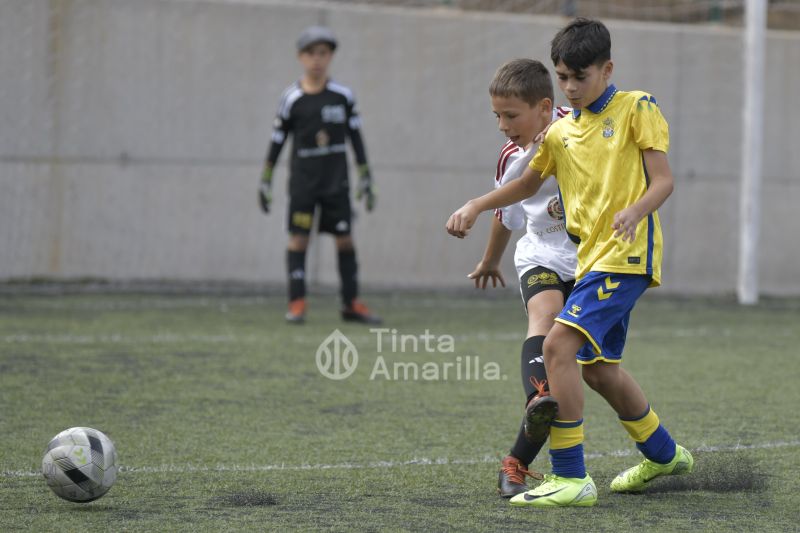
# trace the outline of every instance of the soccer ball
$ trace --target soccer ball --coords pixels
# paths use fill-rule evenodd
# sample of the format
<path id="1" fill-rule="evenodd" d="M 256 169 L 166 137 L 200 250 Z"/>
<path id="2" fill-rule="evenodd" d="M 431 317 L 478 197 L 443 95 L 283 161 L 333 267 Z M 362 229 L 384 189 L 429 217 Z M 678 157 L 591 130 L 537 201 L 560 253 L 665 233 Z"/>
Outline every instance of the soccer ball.
<path id="1" fill-rule="evenodd" d="M 115 482 L 117 473 L 117 455 L 113 442 L 103 433 L 95 429 L 84 427 L 75 427 L 63 431 L 54 437 L 47 446 L 42 462 L 42 471 L 48 485 L 56 495 L 68 501 L 84 503 L 98 499 L 106 493 Z"/>

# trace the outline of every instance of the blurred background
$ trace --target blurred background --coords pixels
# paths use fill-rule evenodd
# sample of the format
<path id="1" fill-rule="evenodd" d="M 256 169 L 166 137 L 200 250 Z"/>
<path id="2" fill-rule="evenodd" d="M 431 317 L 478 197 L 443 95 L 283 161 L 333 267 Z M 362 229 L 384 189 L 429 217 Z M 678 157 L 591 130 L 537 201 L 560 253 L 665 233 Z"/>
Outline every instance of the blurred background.
<path id="1" fill-rule="evenodd" d="M 364 134 L 379 197 L 374 213 L 360 213 L 354 227 L 363 285 L 377 289 L 470 287 L 465 277 L 482 255 L 490 216 L 483 215 L 471 237 L 462 241 L 446 236 L 443 223 L 462 202 L 491 188 L 498 152 L 504 141 L 489 106 L 488 85 L 497 66 L 514 57 L 540 58 L 549 68 L 549 39 L 574 15 L 601 17 L 612 32 L 613 82 L 622 90 L 641 89 L 654 94 L 671 127 L 670 161 L 676 180 L 676 191 L 660 211 L 665 235 L 664 294 L 734 294 L 737 285 L 743 122 L 743 1 L 623 0 L 504 1 L 464 0 L 331 1 L 213 0 L 0 0 L 0 281 L 63 280 L 238 282 L 283 287 L 285 278 L 287 146 L 276 174 L 275 210 L 266 217 L 258 208 L 257 185 L 281 91 L 302 74 L 295 52 L 295 38 L 308 24 L 328 24 L 341 40 L 332 68 L 333 78 L 354 89 L 364 124 Z M 760 291 L 768 295 L 800 295 L 800 107 L 800 1 L 768 2 L 760 239 L 757 248 Z M 315 240 L 309 260 L 309 276 L 319 289 L 338 285 L 332 240 L 327 235 Z M 505 263 L 508 281 L 514 279 L 511 249 Z"/>

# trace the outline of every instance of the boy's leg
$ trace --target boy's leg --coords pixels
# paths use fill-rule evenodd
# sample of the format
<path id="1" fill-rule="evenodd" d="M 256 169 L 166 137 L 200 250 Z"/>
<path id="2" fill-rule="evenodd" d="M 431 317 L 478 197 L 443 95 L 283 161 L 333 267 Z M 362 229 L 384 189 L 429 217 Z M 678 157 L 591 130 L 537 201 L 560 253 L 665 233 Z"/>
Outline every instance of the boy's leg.
<path id="1" fill-rule="evenodd" d="M 586 344 L 586 338 L 581 332 L 563 324 L 555 323 L 547 336 L 544 346 L 544 354 L 551 394 L 558 402 L 558 418 L 553 421 L 550 430 L 550 451 L 553 475 L 545 477 L 545 482 L 537 488 L 515 497 L 511 500 L 511 505 L 540 507 L 563 506 L 590 506 L 595 504 L 597 493 L 594 483 L 585 471 L 583 451 L 583 393 L 580 370 L 574 356 Z"/>
<path id="2" fill-rule="evenodd" d="M 567 478 L 584 478 L 586 475 L 583 454 L 583 417 L 584 397 L 580 369 L 575 359 L 575 354 L 586 344 L 586 338 L 580 331 L 560 323 L 555 323 L 545 342 L 544 350 L 550 385 L 550 391 L 559 404 L 558 418 L 552 424 L 550 434 L 551 441 L 550 452 L 554 475 Z"/>
<path id="3" fill-rule="evenodd" d="M 545 337 L 552 327 L 554 319 L 562 309 L 569 289 L 555 274 L 547 269 L 538 267 L 529 271 L 521 277 L 521 287 L 524 298 L 530 289 L 537 290 L 535 285 L 531 286 L 527 280 L 551 276 L 557 284 L 541 286 L 527 301 L 526 308 L 528 315 L 528 336 L 522 348 L 521 361 L 521 374 L 523 387 L 526 397 L 526 409 L 523 427 L 526 440 L 531 443 L 531 451 L 535 447 L 534 457 L 549 436 L 550 425 L 558 410 L 558 404 L 550 393 L 545 365 L 543 348 Z"/>
<path id="4" fill-rule="evenodd" d="M 358 322 L 370 325 L 377 325 L 382 323 L 382 319 L 370 311 L 366 304 L 358 298 L 358 281 L 357 277 L 358 269 L 353 241 L 351 235 L 335 235 L 338 261 L 338 267 L 341 283 L 341 295 L 343 307 L 341 313 L 342 319 L 346 321 Z"/>
<path id="5" fill-rule="evenodd" d="M 498 491 L 501 496 L 508 498 L 528 490 L 525 480 L 526 475 L 536 478 L 542 477 L 527 468 L 542 448 L 549 434 L 549 426 L 557 410 L 557 404 L 549 395 L 542 348 L 545 336 L 553 324 L 553 320 L 563 306 L 565 296 L 561 289 L 536 292 L 526 292 L 526 278 L 538 269 L 533 269 L 521 277 L 523 299 L 527 298 L 528 327 L 527 338 L 522 347 L 521 354 L 521 369 L 522 383 L 526 399 L 526 416 L 519 428 L 515 443 L 510 450 L 510 454 L 503 459 L 498 481 Z M 535 438 L 530 438 L 527 430 L 529 426 Z M 534 403 L 539 396 L 545 399 Z M 562 283 L 556 287 L 563 287 Z"/>
<path id="6" fill-rule="evenodd" d="M 341 296 L 342 302 L 345 307 L 349 307 L 356 298 L 358 294 L 358 282 L 357 278 L 358 268 L 353 240 L 351 234 L 335 235 L 335 241 L 337 253 L 337 261 L 341 284 Z"/>
<path id="7" fill-rule="evenodd" d="M 676 444 L 655 413 L 650 407 L 643 392 L 635 379 L 617 364 L 599 362 L 583 367 L 584 379 L 590 387 L 602 395 L 617 413 L 621 423 L 646 459 L 642 463 L 623 472 L 611 482 L 611 489 L 618 492 L 633 492 L 643 490 L 649 481 L 663 475 L 674 475 L 690 473 L 693 467 L 693 458 L 686 449 Z"/>
<path id="8" fill-rule="evenodd" d="M 314 198 L 307 194 L 294 194 L 290 196 L 288 215 L 289 241 L 287 248 L 287 269 L 289 300 L 288 310 L 285 317 L 288 322 L 296 324 L 302 324 L 305 318 L 306 304 L 305 298 L 306 294 L 306 252 L 309 241 L 309 235 L 312 227 L 315 205 Z"/>
<path id="9" fill-rule="evenodd" d="M 319 228 L 321 232 L 331 233 L 335 238 L 337 253 L 337 261 L 341 284 L 342 309 L 341 314 L 343 320 L 348 321 L 360 322 L 365 324 L 376 325 L 382 322 L 379 317 L 371 313 L 365 304 L 358 299 L 358 266 L 351 231 L 351 220 L 352 216 L 349 196 L 349 192 L 345 190 L 341 193 L 322 198 L 320 203 L 321 207 Z"/>
<path id="10" fill-rule="evenodd" d="M 641 388 L 631 375 L 622 368 L 619 363 L 607 363 L 602 360 L 595 363 L 582 366 L 583 379 L 589 386 L 603 397 L 621 418 L 634 418 L 640 415 L 646 410 L 648 402 Z"/>
<path id="11" fill-rule="evenodd" d="M 303 323 L 305 314 L 306 279 L 305 268 L 306 252 L 309 240 L 308 235 L 296 233 L 290 234 L 287 250 L 287 264 L 288 286 L 289 308 L 286 315 L 286 320 L 291 323 Z"/>

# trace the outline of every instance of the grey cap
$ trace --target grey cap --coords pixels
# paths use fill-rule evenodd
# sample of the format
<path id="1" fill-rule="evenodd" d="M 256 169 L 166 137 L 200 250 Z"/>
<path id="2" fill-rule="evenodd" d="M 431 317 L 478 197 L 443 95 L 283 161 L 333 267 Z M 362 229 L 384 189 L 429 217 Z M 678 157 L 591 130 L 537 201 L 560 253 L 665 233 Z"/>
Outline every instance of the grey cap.
<path id="1" fill-rule="evenodd" d="M 321 43 L 326 43 L 330 45 L 333 50 L 335 50 L 337 46 L 337 41 L 335 36 L 331 29 L 323 26 L 310 26 L 301 33 L 297 41 L 297 48 L 299 52 L 314 44 Z"/>

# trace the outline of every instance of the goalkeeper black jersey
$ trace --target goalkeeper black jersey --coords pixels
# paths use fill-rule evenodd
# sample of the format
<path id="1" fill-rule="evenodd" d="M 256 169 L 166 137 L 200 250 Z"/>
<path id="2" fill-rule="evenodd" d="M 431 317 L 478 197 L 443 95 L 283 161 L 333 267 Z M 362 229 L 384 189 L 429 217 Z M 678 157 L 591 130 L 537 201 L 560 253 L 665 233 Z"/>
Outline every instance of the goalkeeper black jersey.
<path id="1" fill-rule="evenodd" d="M 321 92 L 314 94 L 304 93 L 298 81 L 284 91 L 274 123 L 271 143 L 267 156 L 267 162 L 274 166 L 289 134 L 293 135 L 289 190 L 291 196 L 311 195 L 316 196 L 334 195 L 349 190 L 346 140 L 349 136 L 358 165 L 367 164 L 364 145 L 360 132 L 360 121 L 352 91 L 344 86 L 329 80 Z"/>

